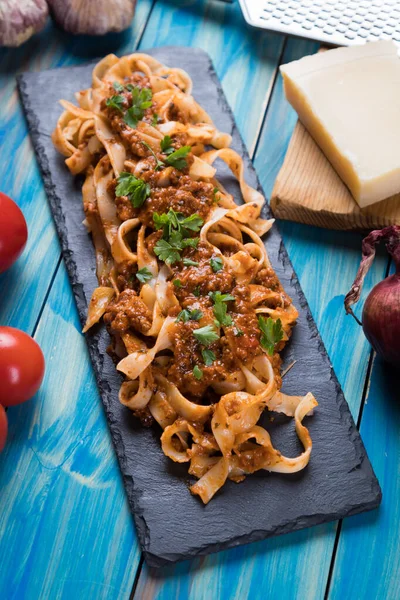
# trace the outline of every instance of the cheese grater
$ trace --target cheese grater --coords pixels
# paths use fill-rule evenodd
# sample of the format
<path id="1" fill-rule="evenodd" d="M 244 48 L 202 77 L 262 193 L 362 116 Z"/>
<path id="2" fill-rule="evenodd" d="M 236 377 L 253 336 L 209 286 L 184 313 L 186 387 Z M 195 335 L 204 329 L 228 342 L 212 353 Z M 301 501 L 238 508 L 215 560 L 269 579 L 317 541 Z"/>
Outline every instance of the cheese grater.
<path id="1" fill-rule="evenodd" d="M 391 39 L 400 46 L 400 0 L 286 0 L 239 0 L 246 21 L 251 25 L 282 33 L 308 38 L 332 45 L 353 45 L 381 39 Z"/>

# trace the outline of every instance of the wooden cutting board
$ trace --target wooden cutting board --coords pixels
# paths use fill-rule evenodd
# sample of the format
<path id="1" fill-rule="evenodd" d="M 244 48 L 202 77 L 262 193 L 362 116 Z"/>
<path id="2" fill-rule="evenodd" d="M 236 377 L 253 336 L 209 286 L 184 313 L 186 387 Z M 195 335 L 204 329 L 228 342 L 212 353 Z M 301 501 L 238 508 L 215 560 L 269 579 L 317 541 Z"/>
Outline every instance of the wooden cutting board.
<path id="1" fill-rule="evenodd" d="M 347 187 L 342 181 L 325 156 L 300 122 L 298 121 L 294 130 L 283 165 L 275 182 L 270 203 L 275 217 L 309 224 L 331 229 L 349 230 L 354 229 L 374 229 L 393 224 L 400 225 L 400 193 L 374 205 L 361 209 L 355 201 Z"/>

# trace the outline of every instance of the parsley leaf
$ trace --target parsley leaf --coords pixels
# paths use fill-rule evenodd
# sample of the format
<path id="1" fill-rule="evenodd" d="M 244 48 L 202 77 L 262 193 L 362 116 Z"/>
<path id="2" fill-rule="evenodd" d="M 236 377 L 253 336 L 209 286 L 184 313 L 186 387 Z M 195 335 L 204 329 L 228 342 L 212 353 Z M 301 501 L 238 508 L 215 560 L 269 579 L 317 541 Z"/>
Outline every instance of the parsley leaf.
<path id="1" fill-rule="evenodd" d="M 182 286 L 182 282 L 178 279 L 174 279 L 173 281 L 173 285 L 178 288 L 181 288 Z"/>
<path id="2" fill-rule="evenodd" d="M 209 292 L 209 297 L 215 302 L 213 303 L 222 302 L 234 301 L 235 299 L 234 295 L 228 294 L 223 294 L 219 291 L 214 291 L 216 292 Z"/>
<path id="3" fill-rule="evenodd" d="M 195 232 L 199 231 L 204 223 L 203 219 L 196 213 L 193 214 L 186 218 L 180 213 L 176 213 L 179 226 L 187 230 L 193 231 Z"/>
<path id="4" fill-rule="evenodd" d="M 229 326 L 233 324 L 232 318 L 228 315 L 227 314 L 227 306 L 225 302 L 219 301 L 214 304 L 213 312 L 217 320 L 221 326 Z"/>
<path id="5" fill-rule="evenodd" d="M 236 337 L 240 337 L 244 335 L 244 334 L 243 330 L 242 330 L 235 325 L 235 331 L 234 333 Z"/>
<path id="6" fill-rule="evenodd" d="M 262 334 L 260 342 L 262 347 L 266 350 L 268 354 L 272 356 L 274 353 L 275 345 L 283 339 L 283 334 L 282 323 L 280 319 L 275 320 L 271 318 L 266 318 L 260 315 L 258 317 L 258 323 L 260 330 Z"/>
<path id="7" fill-rule="evenodd" d="M 149 144 L 144 141 L 142 141 L 142 143 L 150 152 L 154 158 L 156 162 L 155 171 L 158 171 L 159 169 L 164 167 L 165 165 L 163 162 L 158 159 L 155 153 Z"/>
<path id="8" fill-rule="evenodd" d="M 197 267 L 199 264 L 199 262 L 195 261 L 192 260 L 187 258 L 183 258 L 183 262 L 184 266 L 193 266 Z"/>
<path id="9" fill-rule="evenodd" d="M 160 143 L 161 149 L 164 154 L 168 155 L 172 154 L 175 150 L 175 149 L 172 145 L 172 140 L 170 136 L 166 135 L 161 141 Z"/>
<path id="10" fill-rule="evenodd" d="M 194 292 L 192 292 L 195 297 L 200 297 L 201 293 L 200 288 L 198 285 L 193 291 Z"/>
<path id="11" fill-rule="evenodd" d="M 143 268 L 137 271 L 136 276 L 139 281 L 144 284 L 145 283 L 151 279 L 152 279 L 152 274 L 147 267 L 143 267 Z"/>
<path id="12" fill-rule="evenodd" d="M 219 339 L 219 335 L 211 325 L 208 325 L 201 328 L 194 330 L 193 334 L 197 341 L 203 345 L 208 346 L 215 342 L 215 341 Z"/>
<path id="13" fill-rule="evenodd" d="M 219 257 L 215 257 L 217 258 L 211 258 L 210 260 L 210 264 L 214 272 L 217 272 L 223 269 L 223 260 Z"/>
<path id="14" fill-rule="evenodd" d="M 135 129 L 139 121 L 143 119 L 145 110 L 152 106 L 152 91 L 148 88 L 141 88 L 130 84 L 126 86 L 132 95 L 132 106 L 125 112 L 124 120 L 131 128 Z"/>
<path id="15" fill-rule="evenodd" d="M 195 366 L 193 369 L 193 376 L 198 380 L 202 379 L 203 375 L 203 371 L 196 365 Z"/>
<path id="16" fill-rule="evenodd" d="M 219 199 L 217 196 L 218 192 L 219 194 L 219 190 L 216 186 L 213 190 L 213 196 L 214 194 L 213 201 L 214 203 L 218 203 Z"/>
<path id="17" fill-rule="evenodd" d="M 181 257 L 179 251 L 181 249 L 177 249 L 173 246 L 167 241 L 161 238 L 154 247 L 154 251 L 157 256 L 161 261 L 165 262 L 170 265 L 180 261 Z"/>
<path id="18" fill-rule="evenodd" d="M 122 172 L 117 180 L 118 183 L 115 191 L 116 197 L 127 196 L 131 202 L 134 208 L 139 208 L 151 194 L 151 187 L 142 180 L 137 178 L 129 172 Z"/>
<path id="19" fill-rule="evenodd" d="M 159 117 L 157 113 L 154 113 L 152 117 L 151 124 L 154 128 L 158 123 L 159 119 Z"/>
<path id="20" fill-rule="evenodd" d="M 119 93 L 122 93 L 124 90 L 124 86 L 118 82 L 116 80 L 113 84 L 113 88 Z"/>
<path id="21" fill-rule="evenodd" d="M 183 309 L 178 315 L 176 319 L 176 321 L 182 321 L 186 323 L 186 322 L 190 320 L 195 321 L 199 321 L 203 316 L 203 314 L 201 310 L 197 309 L 190 310 L 186 309 Z"/>
<path id="22" fill-rule="evenodd" d="M 183 169 L 187 166 L 187 162 L 185 158 L 191 150 L 191 146 L 183 146 L 176 150 L 167 156 L 165 162 L 169 165 L 179 170 Z"/>
<path id="23" fill-rule="evenodd" d="M 112 96 L 106 100 L 106 106 L 122 113 L 123 111 L 125 99 L 124 96 L 120 95 L 114 95 Z"/>
<path id="24" fill-rule="evenodd" d="M 206 366 L 211 366 L 212 363 L 216 360 L 216 356 L 214 352 L 208 349 L 204 349 L 201 351 L 204 362 Z"/>

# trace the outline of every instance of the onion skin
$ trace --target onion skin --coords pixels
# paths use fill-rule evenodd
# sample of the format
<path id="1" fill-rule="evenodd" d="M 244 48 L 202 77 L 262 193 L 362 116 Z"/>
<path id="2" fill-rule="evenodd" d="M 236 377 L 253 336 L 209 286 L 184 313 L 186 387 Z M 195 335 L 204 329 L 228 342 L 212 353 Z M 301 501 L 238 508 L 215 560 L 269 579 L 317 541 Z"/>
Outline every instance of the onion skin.
<path id="1" fill-rule="evenodd" d="M 19 46 L 31 37 L 35 33 L 39 32 L 45 25 L 49 13 L 46 0 L 0 0 L 0 46 L 15 47 Z"/>
<path id="2" fill-rule="evenodd" d="M 365 302 L 362 317 L 362 323 L 364 332 L 366 337 L 375 351 L 385 360 L 395 366 L 400 367 L 400 277 L 397 275 L 393 275 L 379 283 L 373 288 Z"/>
<path id="3" fill-rule="evenodd" d="M 400 367 L 400 226 L 390 226 L 379 230 L 373 231 L 363 240 L 362 249 L 362 259 L 356 277 L 350 290 L 346 296 L 344 304 L 347 313 L 352 315 L 363 328 L 366 337 L 375 351 L 386 361 L 397 367 Z M 396 273 L 377 284 L 372 290 L 365 301 L 361 323 L 355 315 L 351 307 L 353 304 L 357 303 L 360 297 L 365 277 L 375 257 L 375 247 L 381 240 L 385 240 L 387 250 L 392 257 L 396 268 Z"/>

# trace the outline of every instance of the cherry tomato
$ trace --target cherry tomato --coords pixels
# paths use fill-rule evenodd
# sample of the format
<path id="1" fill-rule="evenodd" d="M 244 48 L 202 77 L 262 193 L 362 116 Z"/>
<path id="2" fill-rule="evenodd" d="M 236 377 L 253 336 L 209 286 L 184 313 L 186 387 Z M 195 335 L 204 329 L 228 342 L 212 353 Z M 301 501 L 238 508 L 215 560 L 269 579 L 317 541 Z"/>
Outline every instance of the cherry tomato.
<path id="1" fill-rule="evenodd" d="M 10 327 L 0 327 L 0 403 L 4 406 L 11 406 L 24 402 L 33 396 L 39 388 L 43 378 L 45 366 L 43 354 L 38 344 L 26 333 L 18 329 Z"/>
<path id="2" fill-rule="evenodd" d="M 8 426 L 6 413 L 4 408 L 0 404 L 0 452 L 2 451 L 5 445 L 7 436 Z"/>
<path id="3" fill-rule="evenodd" d="M 0 273 L 9 268 L 16 260 L 22 252 L 26 243 L 28 234 L 26 222 L 23 213 L 14 201 L 5 194 L 0 192 Z"/>

